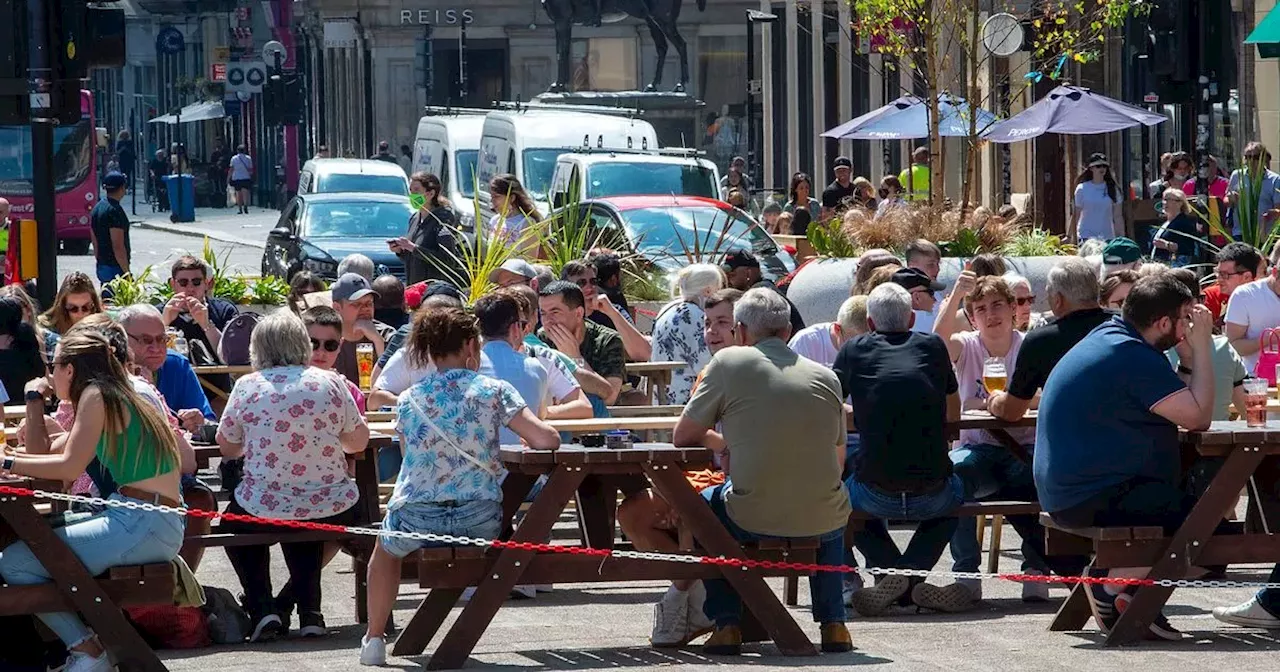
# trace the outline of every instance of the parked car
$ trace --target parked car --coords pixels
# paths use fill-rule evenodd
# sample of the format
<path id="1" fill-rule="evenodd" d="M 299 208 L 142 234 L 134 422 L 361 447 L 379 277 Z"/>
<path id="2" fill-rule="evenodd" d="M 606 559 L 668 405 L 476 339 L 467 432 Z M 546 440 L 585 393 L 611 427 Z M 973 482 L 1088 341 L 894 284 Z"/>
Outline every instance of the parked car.
<path id="1" fill-rule="evenodd" d="M 292 199 L 283 210 L 276 226 L 269 232 L 262 257 L 261 274 L 290 280 L 295 273 L 301 270 L 311 271 L 328 280 L 335 279 L 338 264 L 347 255 L 357 253 L 366 255 L 374 261 L 378 273 L 391 273 L 403 278 L 404 268 L 399 258 L 389 250 L 387 243 L 389 239 L 405 235 L 413 211 L 406 196 L 376 193 L 302 194 Z"/>
<path id="2" fill-rule="evenodd" d="M 648 195 L 590 199 L 556 210 L 551 216 L 565 222 L 589 222 L 592 239 L 611 246 L 622 246 L 633 250 L 654 266 L 672 274 L 695 261 L 719 263 L 728 252 L 747 248 L 760 260 L 763 277 L 777 281 L 795 269 L 796 263 L 749 214 L 722 201 L 700 197 L 660 195 Z M 697 250 L 697 259 L 689 258 Z"/>
<path id="3" fill-rule="evenodd" d="M 298 194 L 327 193 L 383 193 L 408 196 L 408 177 L 399 165 L 378 160 L 358 159 L 327 158 L 308 160 L 299 172 Z"/>
<path id="4" fill-rule="evenodd" d="M 714 163 L 698 156 L 695 150 L 679 149 L 656 150 L 580 150 L 562 155 L 558 158 L 551 182 L 550 199 L 554 207 L 562 207 L 576 201 L 627 195 L 682 195 L 718 198 L 720 174 Z"/>

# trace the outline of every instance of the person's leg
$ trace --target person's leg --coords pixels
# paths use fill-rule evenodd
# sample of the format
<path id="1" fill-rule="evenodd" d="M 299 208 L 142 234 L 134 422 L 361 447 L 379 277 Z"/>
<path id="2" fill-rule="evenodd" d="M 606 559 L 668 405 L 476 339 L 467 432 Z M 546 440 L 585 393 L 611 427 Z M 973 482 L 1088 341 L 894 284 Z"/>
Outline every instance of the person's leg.
<path id="1" fill-rule="evenodd" d="M 616 520 L 624 535 L 631 540 L 637 550 L 670 553 L 675 553 L 680 551 L 672 520 L 674 510 L 668 502 L 652 490 L 646 490 L 627 497 L 619 506 L 616 513 Z M 680 591 L 687 591 L 695 580 L 678 580 L 671 583 Z"/>
<path id="2" fill-rule="evenodd" d="M 218 503 L 212 490 L 193 476 L 185 475 L 182 478 L 182 492 L 184 501 L 189 508 L 204 511 L 218 511 Z M 199 516 L 186 516 L 185 536 L 190 537 L 208 535 L 211 530 L 211 519 Z M 189 545 L 184 545 L 180 554 L 193 573 L 197 570 L 205 550 L 203 546 Z"/>
<path id="3" fill-rule="evenodd" d="M 855 476 L 846 480 L 845 485 L 852 508 L 877 517 L 866 520 L 862 529 L 854 534 L 854 544 L 863 554 L 869 567 L 879 567 L 892 568 L 900 566 L 901 553 L 889 534 L 883 520 L 901 515 L 902 511 L 901 506 L 891 498 L 857 481 Z"/>
<path id="4" fill-rule="evenodd" d="M 719 628 L 739 625 L 741 618 L 741 599 L 724 578 L 703 580 L 707 595 L 704 605 L 704 614 Z M 717 517 L 735 537 L 741 539 L 747 535 L 729 519 L 723 497 L 723 493 L 728 484 L 723 484 L 704 490 L 702 496 Z"/>
<path id="5" fill-rule="evenodd" d="M 253 546 L 228 546 L 225 550 L 229 560 L 239 579 L 244 596 L 245 606 L 255 626 L 274 613 L 273 596 L 271 587 L 269 546 L 263 545 Z M 259 533 L 264 530 L 263 526 L 223 519 L 220 525 L 220 530 L 225 533 Z M 232 494 L 227 509 L 228 513 L 247 515 Z"/>
<path id="6" fill-rule="evenodd" d="M 845 622 L 845 613 L 842 596 L 842 575 L 838 572 L 815 572 L 809 579 L 813 617 L 816 622 L 823 624 Z M 820 565 L 838 565 L 842 563 L 845 550 L 844 539 L 844 529 L 840 528 L 821 536 L 816 561 Z"/>

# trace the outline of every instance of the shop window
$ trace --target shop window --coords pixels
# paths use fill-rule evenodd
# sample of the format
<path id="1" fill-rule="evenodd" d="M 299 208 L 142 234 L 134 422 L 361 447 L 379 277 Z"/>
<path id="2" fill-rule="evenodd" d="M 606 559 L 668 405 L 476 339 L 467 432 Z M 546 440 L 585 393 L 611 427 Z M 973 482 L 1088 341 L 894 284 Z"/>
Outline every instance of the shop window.
<path id="1" fill-rule="evenodd" d="M 746 89 L 746 60 L 747 38 L 742 36 L 699 36 L 695 77 L 697 97 L 705 102 L 704 135 L 701 146 L 708 158 L 716 163 L 722 172 L 726 171 L 733 156 L 746 156 L 747 145 L 745 115 L 747 102 Z"/>

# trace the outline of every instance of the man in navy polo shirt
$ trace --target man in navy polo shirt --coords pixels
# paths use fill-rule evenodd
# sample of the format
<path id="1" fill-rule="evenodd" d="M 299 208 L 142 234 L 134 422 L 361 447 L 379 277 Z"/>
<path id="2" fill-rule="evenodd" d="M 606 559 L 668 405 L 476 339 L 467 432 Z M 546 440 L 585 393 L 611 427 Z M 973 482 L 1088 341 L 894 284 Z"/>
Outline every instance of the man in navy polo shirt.
<path id="1" fill-rule="evenodd" d="M 1171 533 L 1182 523 L 1196 501 L 1180 487 L 1180 455 L 1177 437 L 1178 426 L 1199 430 L 1210 426 L 1213 408 L 1212 314 L 1196 301 L 1187 287 L 1168 274 L 1141 278 L 1124 303 L 1121 316 L 1098 326 L 1063 357 L 1047 379 L 1040 404 L 1034 458 L 1034 477 L 1041 504 L 1057 523 L 1068 527 L 1113 526 L 1161 526 Z M 1093 584 L 1090 596 L 1100 627 L 1107 633 L 1130 598 L 1118 586 Z M 1193 353 L 1189 386 L 1180 379 L 1162 354 L 1185 338 Z M 1165 639 L 1178 639 L 1182 635 L 1161 616 L 1151 625 L 1152 634 Z M 1111 570 L 1111 576 L 1145 576 L 1146 568 Z"/>

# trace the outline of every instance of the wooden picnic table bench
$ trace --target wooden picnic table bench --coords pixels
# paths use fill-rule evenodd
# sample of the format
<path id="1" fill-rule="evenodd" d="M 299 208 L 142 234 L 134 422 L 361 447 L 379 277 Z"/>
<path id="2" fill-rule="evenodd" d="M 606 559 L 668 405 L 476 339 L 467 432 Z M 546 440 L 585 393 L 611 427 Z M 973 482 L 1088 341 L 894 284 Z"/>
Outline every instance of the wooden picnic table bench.
<path id="1" fill-rule="evenodd" d="M 212 394 L 217 398 L 225 400 L 229 397 L 227 392 L 219 388 L 208 380 L 207 376 L 228 375 L 235 377 L 254 372 L 254 368 L 249 365 L 201 365 L 203 366 L 192 366 L 201 385 L 205 390 L 207 394 Z"/>
<path id="2" fill-rule="evenodd" d="M 167 669 L 147 643 L 129 623 L 120 609 L 121 605 L 173 604 L 174 578 L 172 565 L 166 564 L 113 567 L 100 577 L 91 576 L 81 561 L 54 532 L 48 520 L 37 511 L 34 497 L 0 496 L 0 518 L 16 538 L 27 543 L 35 557 L 51 576 L 51 583 L 24 586 L 6 585 L 0 588 L 0 615 L 16 615 L 66 611 L 78 612 L 121 670 L 161 671 Z M 0 484 L 19 487 L 46 487 L 29 479 L 0 479 Z"/>
<path id="3" fill-rule="evenodd" d="M 688 366 L 684 361 L 662 361 L 660 362 L 632 362 L 625 365 L 626 373 L 639 376 L 647 379 L 647 398 L 651 405 L 665 402 L 666 392 L 672 381 L 673 371 Z"/>
<path id="4" fill-rule="evenodd" d="M 784 655 L 816 655 L 816 649 L 764 581 L 764 571 L 665 563 L 554 554 L 537 555 L 531 550 L 504 548 L 489 556 L 474 549 L 454 549 L 448 553 L 424 552 L 418 559 L 430 565 L 418 574 L 432 588 L 394 645 L 394 655 L 419 655 L 439 630 L 467 585 L 478 587 L 427 663 L 427 669 L 455 669 L 462 666 L 514 586 L 522 580 L 623 581 L 678 578 L 687 575 L 724 576 L 742 598 L 746 610 L 755 617 Z M 750 551 L 733 538 L 683 476 L 686 469 L 705 468 L 710 462 L 708 451 L 701 448 L 677 448 L 667 444 L 637 444 L 629 449 L 569 447 L 554 451 L 536 451 L 520 447 L 503 447 L 501 456 L 510 474 L 504 483 L 504 516 L 513 515 L 539 476 L 550 476 L 510 539 L 516 542 L 540 542 L 547 538 L 555 521 L 587 476 L 643 476 L 673 506 L 707 555 L 748 559 Z M 817 544 L 806 542 L 762 551 L 796 559 L 812 558 Z"/>
<path id="5" fill-rule="evenodd" d="M 1120 526 L 1116 527 L 1066 528 L 1058 525 L 1047 514 L 1041 517 L 1047 528 L 1046 547 L 1052 553 L 1093 552 L 1093 566 L 1098 568 L 1151 567 L 1146 578 L 1158 581 L 1185 579 L 1193 567 L 1247 563 L 1272 563 L 1280 561 L 1280 537 L 1269 534 L 1249 534 L 1240 526 L 1223 525 L 1223 516 L 1266 457 L 1280 455 L 1280 429 L 1250 428 L 1242 421 L 1217 421 L 1207 431 L 1180 431 L 1180 440 L 1201 456 L 1225 458 L 1221 467 L 1180 527 L 1171 536 L 1159 527 Z M 1148 585 L 1135 588 L 1133 599 L 1105 640 L 1109 647 L 1143 640 L 1149 627 L 1175 589 L 1167 586 Z M 1057 613 L 1049 629 L 1055 631 L 1079 630 L 1091 616 L 1085 584 L 1078 584 Z"/>

